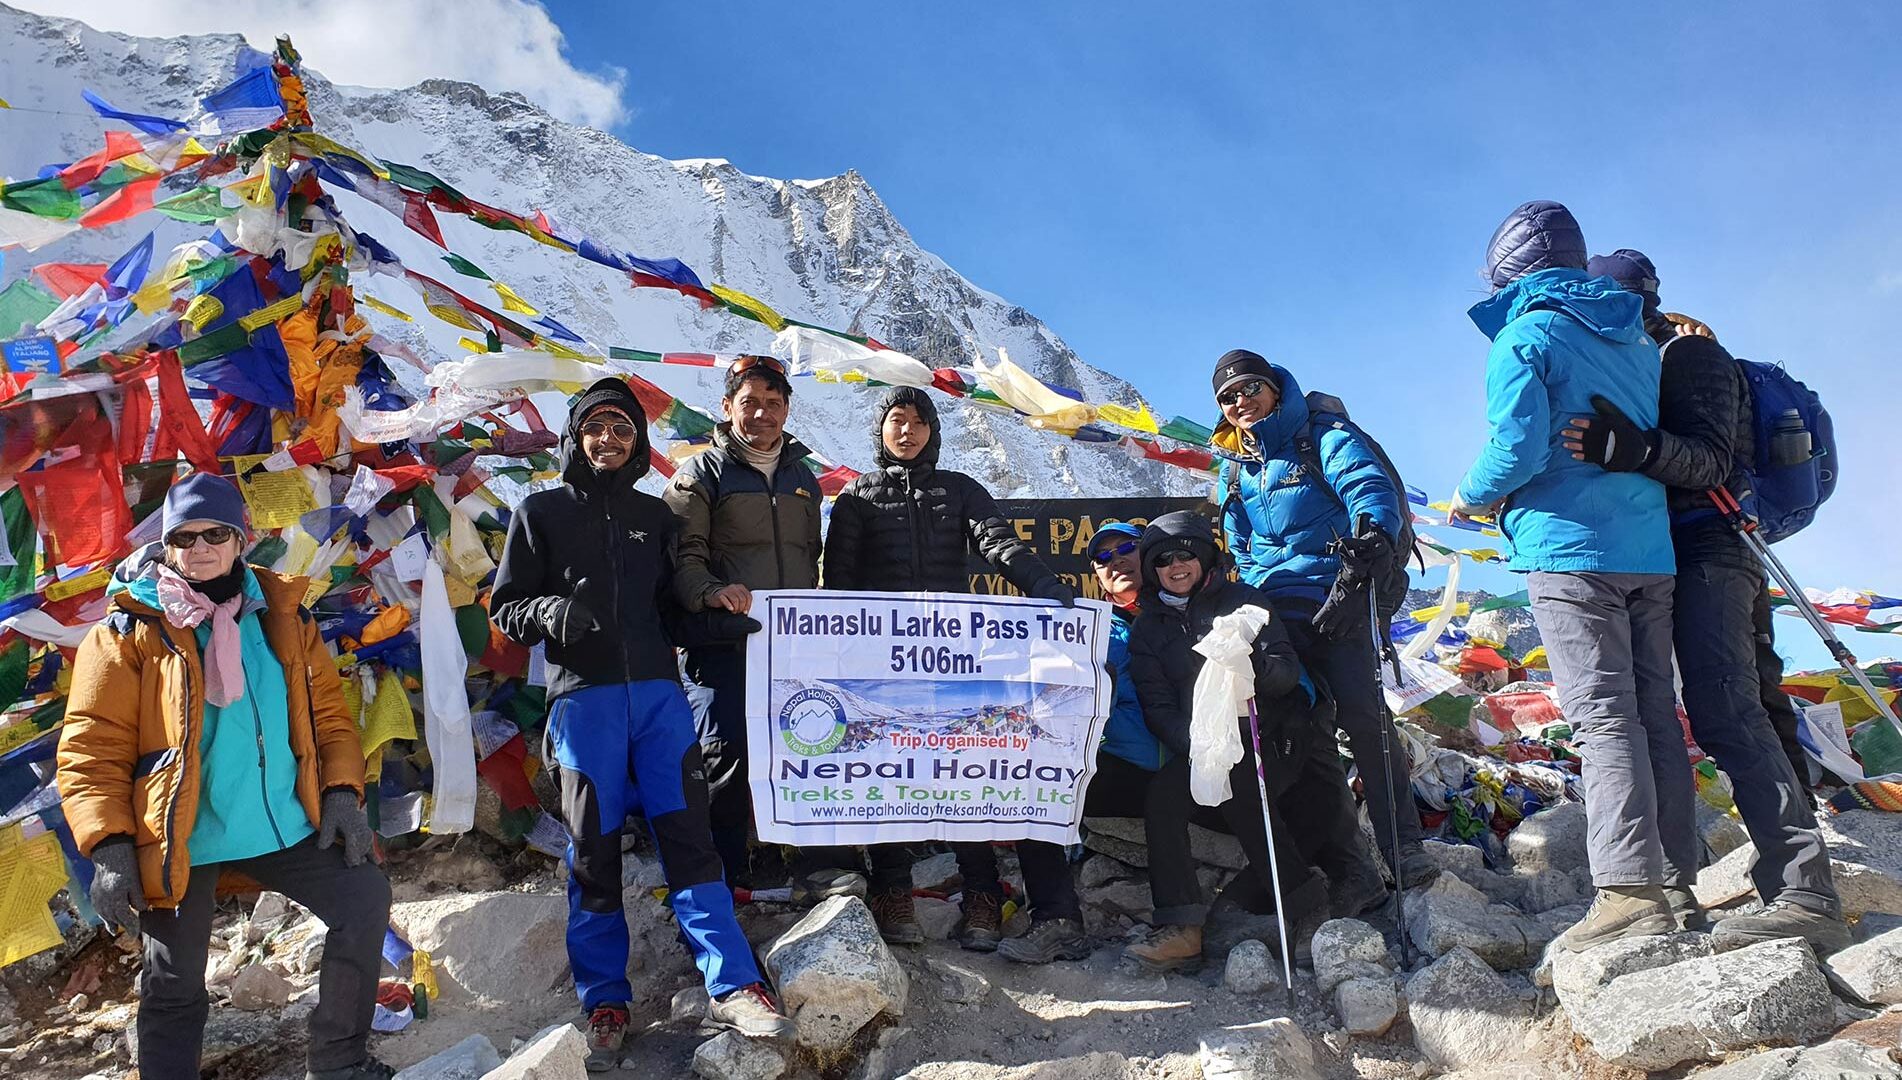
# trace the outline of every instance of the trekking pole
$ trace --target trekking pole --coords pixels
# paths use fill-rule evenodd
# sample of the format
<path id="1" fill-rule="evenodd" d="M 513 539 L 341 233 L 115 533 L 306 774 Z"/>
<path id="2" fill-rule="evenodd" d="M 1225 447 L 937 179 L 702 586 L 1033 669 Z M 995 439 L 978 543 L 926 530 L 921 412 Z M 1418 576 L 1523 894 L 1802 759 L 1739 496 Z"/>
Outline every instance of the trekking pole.
<path id="1" fill-rule="evenodd" d="M 1390 851 L 1390 864 L 1395 884 L 1394 915 L 1399 934 L 1402 968 L 1411 968 L 1412 954 L 1408 929 L 1404 916 L 1404 897 L 1405 885 L 1401 864 L 1398 810 L 1391 780 L 1397 775 L 1391 741 L 1394 722 L 1387 704 L 1381 668 L 1384 663 L 1391 663 L 1397 684 L 1402 681 L 1399 659 L 1386 626 L 1379 613 L 1377 585 L 1370 576 L 1368 584 L 1368 607 L 1375 651 L 1376 691 L 1379 703 L 1382 762 L 1387 773 Z M 1409 773 L 1406 789 L 1410 799 L 1411 785 Z"/>
<path id="2" fill-rule="evenodd" d="M 1275 897 L 1277 929 L 1284 972 L 1284 984 L 1289 1010 L 1293 1011 L 1295 1004 L 1292 974 L 1292 948 L 1289 938 L 1284 899 L 1275 844 L 1275 830 L 1269 806 L 1258 714 L 1255 698 L 1251 696 L 1248 703 L 1251 737 L 1256 758 L 1258 789 L 1262 807 L 1264 829 L 1266 834 L 1271 877 Z"/>
<path id="3" fill-rule="evenodd" d="M 1758 524 L 1742 507 L 1738 500 L 1720 485 L 1708 492 L 1713 503 L 1729 524 L 1756 554 L 1787 597 L 1822 640 L 1836 662 L 1842 665 L 1866 695 L 1877 712 L 1902 735 L 1902 721 L 1879 694 L 1860 666 L 1856 657 L 1824 619 L 1759 533 Z"/>

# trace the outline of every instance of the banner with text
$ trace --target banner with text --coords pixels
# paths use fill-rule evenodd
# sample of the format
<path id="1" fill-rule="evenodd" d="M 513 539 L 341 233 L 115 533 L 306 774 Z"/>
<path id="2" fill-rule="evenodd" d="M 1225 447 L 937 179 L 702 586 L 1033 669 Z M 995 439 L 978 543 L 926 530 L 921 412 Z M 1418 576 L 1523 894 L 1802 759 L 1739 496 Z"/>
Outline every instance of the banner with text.
<path id="1" fill-rule="evenodd" d="M 800 590 L 755 592 L 752 614 L 764 628 L 748 638 L 747 714 L 750 776 L 759 838 L 802 846 L 930 840 L 1040 840 L 1077 843 L 1079 815 L 1112 694 L 1104 666 L 1110 628 L 1108 604 L 1083 599 L 1070 609 L 1046 600 L 942 594 Z"/>
<path id="2" fill-rule="evenodd" d="M 1098 527 L 1113 520 L 1141 526 L 1164 514 L 1185 510 L 1197 512 L 1219 522 L 1220 509 L 1203 499 L 1178 497 L 1132 497 L 1126 498 L 1002 499 L 997 501 L 999 512 L 1015 533 L 1055 572 L 1083 596 L 1101 599 L 1102 593 L 1089 558 L 1087 543 Z M 1016 590 L 974 550 L 968 555 L 968 570 L 972 592 L 993 595 L 1018 595 Z"/>

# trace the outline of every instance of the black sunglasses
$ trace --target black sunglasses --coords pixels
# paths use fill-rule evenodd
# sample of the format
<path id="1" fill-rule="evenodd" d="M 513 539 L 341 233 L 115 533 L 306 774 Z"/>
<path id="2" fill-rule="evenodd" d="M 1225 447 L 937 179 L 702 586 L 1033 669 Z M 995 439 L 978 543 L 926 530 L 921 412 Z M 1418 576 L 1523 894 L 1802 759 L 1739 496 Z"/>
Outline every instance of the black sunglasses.
<path id="1" fill-rule="evenodd" d="M 632 441 L 637 431 L 632 424 L 624 422 L 590 421 L 582 424 L 579 431 L 584 435 L 597 438 L 608 435 L 619 441 Z"/>
<path id="2" fill-rule="evenodd" d="M 1266 386 L 1265 380 L 1256 379 L 1243 383 L 1235 389 L 1225 390 L 1217 395 L 1218 405 L 1234 405 L 1244 398 L 1251 398 L 1260 394 Z"/>
<path id="3" fill-rule="evenodd" d="M 1111 547 L 1105 547 L 1092 553 L 1093 560 L 1100 565 L 1107 565 L 1115 559 L 1130 554 L 1138 548 L 1138 540 L 1130 539 Z"/>
<path id="4" fill-rule="evenodd" d="M 1185 562 L 1197 561 L 1199 557 L 1192 551 L 1179 549 L 1161 554 L 1154 561 L 1154 566 L 1165 567 Z"/>
<path id="5" fill-rule="evenodd" d="M 213 546 L 221 545 L 228 542 L 238 535 L 238 530 L 229 526 L 217 525 L 194 531 L 181 529 L 173 531 L 164 538 L 165 544 L 169 547 L 182 550 L 191 548 L 201 540 Z"/>

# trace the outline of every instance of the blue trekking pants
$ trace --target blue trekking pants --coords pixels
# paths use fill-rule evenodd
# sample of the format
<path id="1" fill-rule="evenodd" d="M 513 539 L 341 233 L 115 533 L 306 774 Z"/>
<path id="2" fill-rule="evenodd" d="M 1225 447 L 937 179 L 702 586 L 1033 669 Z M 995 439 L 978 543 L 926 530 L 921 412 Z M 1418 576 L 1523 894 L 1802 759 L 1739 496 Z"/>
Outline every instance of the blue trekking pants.
<path id="1" fill-rule="evenodd" d="M 630 939 L 624 911 L 621 834 L 628 815 L 645 816 L 661 861 L 675 917 L 712 997 L 762 981 L 749 944 L 739 929 L 709 827 L 707 786 L 690 708 L 680 685 L 670 680 L 645 681 L 589 687 L 560 696 L 551 705 L 546 728 L 552 762 L 558 766 L 564 813 L 570 837 L 568 852 L 570 913 L 566 941 L 577 990 L 584 1009 L 632 1000 L 627 974 Z"/>

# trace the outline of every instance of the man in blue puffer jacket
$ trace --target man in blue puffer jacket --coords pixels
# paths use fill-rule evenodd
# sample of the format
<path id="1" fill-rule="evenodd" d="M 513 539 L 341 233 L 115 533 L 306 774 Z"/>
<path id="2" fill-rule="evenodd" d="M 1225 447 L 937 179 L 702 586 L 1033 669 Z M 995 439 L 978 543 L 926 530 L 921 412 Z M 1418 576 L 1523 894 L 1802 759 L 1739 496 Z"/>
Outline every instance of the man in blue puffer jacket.
<path id="1" fill-rule="evenodd" d="M 1382 750 L 1381 726 L 1385 723 L 1365 602 L 1341 612 L 1327 633 L 1317 628 L 1316 617 L 1344 569 L 1335 541 L 1353 537 L 1357 521 L 1369 518 L 1390 552 L 1403 524 L 1404 500 L 1374 450 L 1345 418 L 1313 414 L 1293 373 L 1249 350 L 1235 349 L 1218 360 L 1212 382 L 1223 417 L 1212 443 L 1227 456 L 1221 463 L 1226 539 L 1242 580 L 1270 594 L 1306 669 L 1324 679 L 1336 698 L 1338 727 L 1347 734 L 1374 824 L 1384 838 L 1391 807 L 1399 822 L 1400 852 L 1387 854 L 1398 877 L 1410 887 L 1428 880 L 1437 868 L 1421 849 L 1420 820 L 1413 802 L 1405 743 L 1389 732 L 1395 767 L 1389 772 Z M 1336 911 L 1352 916 L 1385 894 L 1377 878 L 1365 881 L 1366 861 L 1343 854 L 1338 862 L 1327 866 Z"/>
<path id="2" fill-rule="evenodd" d="M 1528 574 L 1528 592 L 1566 717 L 1582 740 L 1590 864 L 1597 893 L 1588 915 L 1560 938 L 1559 947 L 1576 951 L 1613 938 L 1670 933 L 1678 928 L 1666 886 L 1687 892 L 1699 864 L 1690 766 L 1675 706 L 1672 669 L 1672 600 L 1675 566 L 1664 487 L 1638 472 L 1607 472 L 1562 450 L 1563 431 L 1571 418 L 1591 413 L 1594 394 L 1607 399 L 1642 428 L 1656 427 L 1659 401 L 1659 356 L 1642 323 L 1642 301 L 1610 279 L 1586 274 L 1587 251 L 1580 227 L 1565 206 L 1539 200 L 1520 207 L 1494 232 L 1487 267 L 1495 294 L 1470 309 L 1471 319 L 1493 342 L 1487 366 L 1489 440 L 1453 495 L 1453 517 L 1495 516 L 1510 548 L 1510 569 Z"/>

